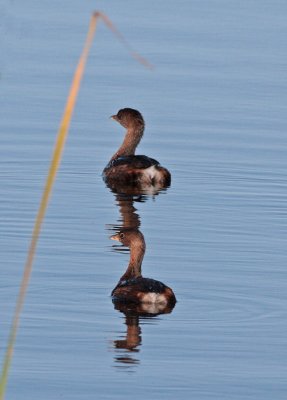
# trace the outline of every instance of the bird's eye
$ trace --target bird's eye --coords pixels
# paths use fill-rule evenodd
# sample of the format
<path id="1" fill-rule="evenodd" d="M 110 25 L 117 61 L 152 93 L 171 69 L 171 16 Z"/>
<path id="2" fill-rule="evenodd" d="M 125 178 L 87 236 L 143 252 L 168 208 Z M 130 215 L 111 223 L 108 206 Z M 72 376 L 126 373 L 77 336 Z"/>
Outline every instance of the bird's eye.
<path id="1" fill-rule="evenodd" d="M 119 235 L 122 240 L 125 236 L 124 233 L 120 233 L 120 235 Z"/>

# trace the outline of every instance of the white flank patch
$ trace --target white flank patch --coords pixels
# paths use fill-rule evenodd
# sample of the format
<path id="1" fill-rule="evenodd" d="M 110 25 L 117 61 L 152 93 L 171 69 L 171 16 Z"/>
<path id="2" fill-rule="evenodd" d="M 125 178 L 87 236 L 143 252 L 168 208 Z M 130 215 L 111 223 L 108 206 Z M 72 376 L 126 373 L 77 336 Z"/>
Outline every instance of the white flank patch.
<path id="1" fill-rule="evenodd" d="M 150 293 L 147 293 L 143 296 L 141 301 L 145 303 L 158 303 L 167 304 L 167 301 L 165 296 L 164 295 L 152 292 L 148 292 Z"/>
<path id="2" fill-rule="evenodd" d="M 156 179 L 154 180 L 159 180 L 161 179 L 161 175 L 159 171 L 154 167 L 156 166 L 152 166 L 144 170 L 144 175 L 145 177 L 150 179 L 151 180 Z"/>
<path id="3" fill-rule="evenodd" d="M 142 303 L 141 306 L 141 310 L 148 313 L 153 314 L 157 314 L 165 310 L 166 304 L 164 303 Z"/>

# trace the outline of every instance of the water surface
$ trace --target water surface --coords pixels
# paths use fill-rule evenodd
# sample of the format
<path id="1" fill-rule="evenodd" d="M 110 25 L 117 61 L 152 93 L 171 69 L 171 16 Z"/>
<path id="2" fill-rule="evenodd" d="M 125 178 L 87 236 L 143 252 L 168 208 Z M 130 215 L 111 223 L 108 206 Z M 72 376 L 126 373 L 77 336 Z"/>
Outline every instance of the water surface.
<path id="1" fill-rule="evenodd" d="M 188 399 L 285 399 L 287 387 L 286 294 L 286 199 L 287 191 L 286 168 L 286 66 L 286 4 L 280 0 L 272 3 L 221 1 L 167 3 L 161 0 L 136 4 L 129 0 L 123 5 L 118 2 L 67 1 L 19 2 L 5 0 L 4 5 L 1 48 L 1 148 L 0 166 L 1 188 L 0 211 L 1 280 L 0 287 L 0 353 L 3 357 L 29 242 L 56 134 L 75 66 L 83 44 L 91 11 L 96 7 L 107 13 L 134 46 L 157 67 L 154 72 L 146 71 L 133 60 L 103 25 L 99 26 L 83 82 L 63 160 L 40 239 L 32 277 L 21 320 L 7 391 L 7 399 L 90 399 L 96 396 L 103 399 Z M 174 289 L 179 302 L 171 313 L 137 318 L 114 309 L 109 295 L 127 265 L 128 253 L 114 250 L 108 235 L 123 222 L 118 200 L 102 182 L 101 171 L 122 140 L 123 129 L 107 118 L 125 105 L 139 109 L 146 119 L 146 132 L 139 151 L 157 159 L 172 172 L 172 184 L 169 190 L 133 203 L 147 246 L 143 267 L 143 275 L 163 281 Z"/>

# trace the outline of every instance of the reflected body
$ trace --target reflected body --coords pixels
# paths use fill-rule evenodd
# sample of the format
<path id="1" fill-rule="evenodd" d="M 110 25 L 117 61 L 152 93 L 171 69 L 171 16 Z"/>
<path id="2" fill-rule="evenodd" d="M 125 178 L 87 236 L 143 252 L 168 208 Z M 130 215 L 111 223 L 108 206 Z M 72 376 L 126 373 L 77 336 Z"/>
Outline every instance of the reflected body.
<path id="1" fill-rule="evenodd" d="M 141 267 L 145 251 L 145 242 L 142 233 L 136 229 L 126 229 L 111 237 L 112 240 L 120 241 L 124 245 L 130 248 L 130 260 L 127 269 L 112 292 L 112 296 L 114 301 L 138 303 L 145 304 L 157 304 L 157 312 L 161 312 L 168 306 L 175 306 L 176 300 L 173 290 L 161 282 L 153 279 L 142 277 L 141 271 Z"/>
<path id="2" fill-rule="evenodd" d="M 162 167 L 158 161 L 144 155 L 135 155 L 136 149 L 144 133 L 145 123 L 143 117 L 139 111 L 129 108 L 120 109 L 117 114 L 110 117 L 120 123 L 126 130 L 124 140 L 120 147 L 112 157 L 108 164 L 103 171 L 103 177 L 108 186 L 114 190 L 129 187 L 139 187 L 145 189 L 151 187 L 155 187 L 159 190 L 170 185 L 171 179 L 170 173 L 166 168 Z"/>
<path id="3" fill-rule="evenodd" d="M 152 320 L 156 320 L 158 315 L 163 314 L 171 313 L 173 309 L 173 305 L 168 305 L 163 308 L 160 304 L 140 303 L 138 304 L 134 303 L 114 302 L 114 308 L 125 315 L 125 321 L 126 329 L 125 336 L 113 341 L 114 347 L 117 351 L 115 358 L 116 365 L 131 365 L 140 364 L 140 360 L 134 356 L 140 352 L 139 348 L 142 344 L 142 335 L 141 322 Z"/>

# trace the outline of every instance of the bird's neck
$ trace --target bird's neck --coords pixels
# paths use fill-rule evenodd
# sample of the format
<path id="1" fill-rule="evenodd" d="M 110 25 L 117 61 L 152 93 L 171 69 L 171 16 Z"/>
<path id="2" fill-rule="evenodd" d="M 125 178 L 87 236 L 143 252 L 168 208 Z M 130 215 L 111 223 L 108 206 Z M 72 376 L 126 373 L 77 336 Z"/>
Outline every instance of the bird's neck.
<path id="1" fill-rule="evenodd" d="M 122 277 L 121 277 L 120 281 L 136 278 L 140 277 L 142 276 L 141 271 L 141 267 L 145 252 L 145 244 L 143 241 L 139 246 L 138 244 L 130 246 L 130 258 L 128 266 L 126 271 Z"/>
<path id="2" fill-rule="evenodd" d="M 128 128 L 125 135 L 124 140 L 120 147 L 110 160 L 118 159 L 117 158 L 119 157 L 124 156 L 134 155 L 137 147 L 143 135 L 144 131 L 144 126 L 133 126 Z"/>

